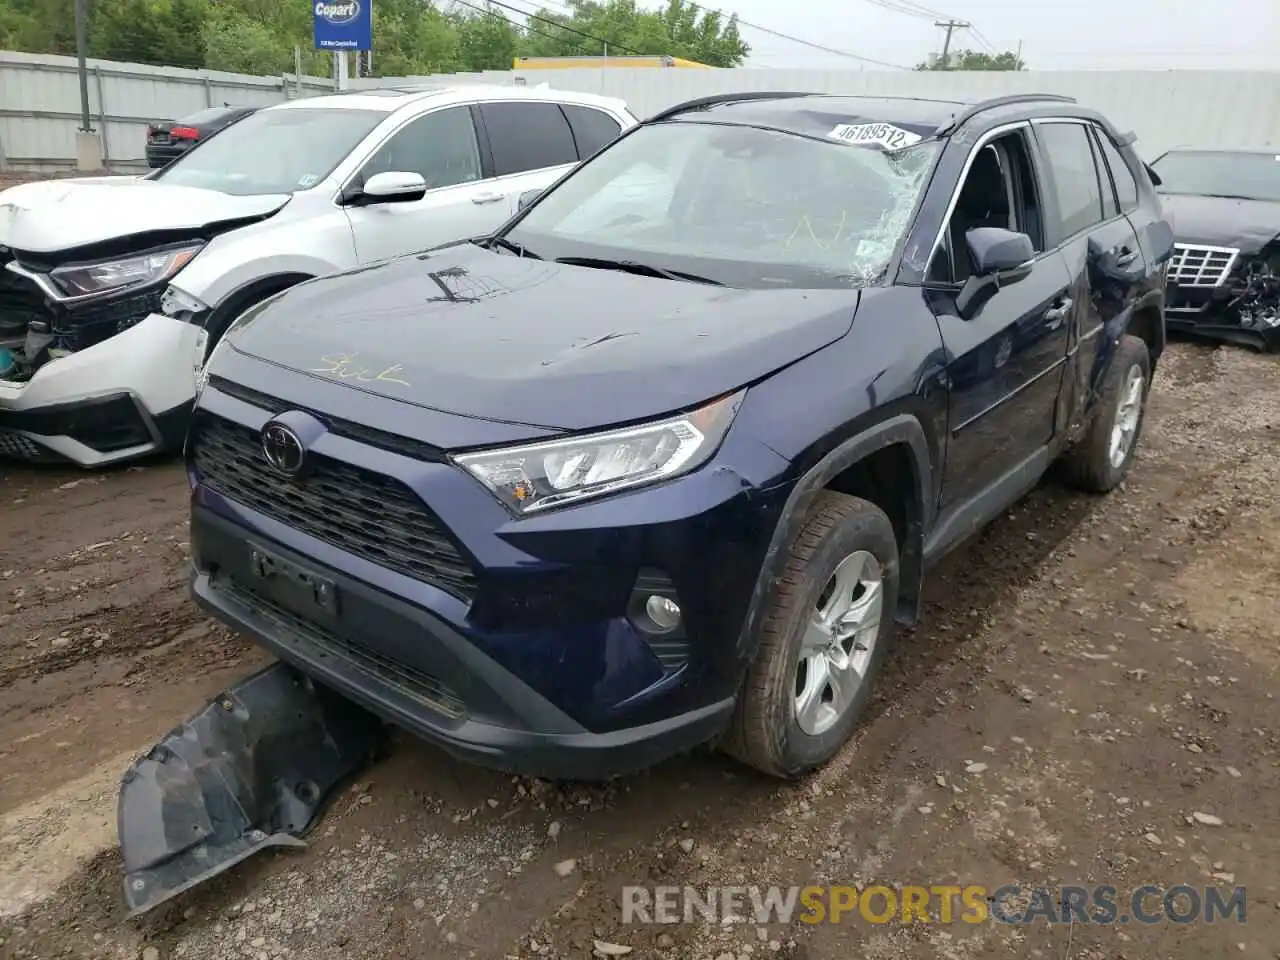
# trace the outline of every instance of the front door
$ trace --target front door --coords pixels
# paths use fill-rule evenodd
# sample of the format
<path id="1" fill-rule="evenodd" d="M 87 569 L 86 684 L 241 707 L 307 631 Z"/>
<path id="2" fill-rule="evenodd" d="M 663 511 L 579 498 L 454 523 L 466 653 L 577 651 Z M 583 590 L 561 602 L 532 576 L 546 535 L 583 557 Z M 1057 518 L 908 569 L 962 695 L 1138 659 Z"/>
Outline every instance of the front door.
<path id="1" fill-rule="evenodd" d="M 437 245 L 493 232 L 513 212 L 505 192 L 484 175 L 477 132 L 468 105 L 445 107 L 412 120 L 381 145 L 357 175 L 365 180 L 375 174 L 390 171 L 419 173 L 429 186 L 425 196 L 417 201 L 380 203 L 345 208 L 352 226 L 358 260 L 362 263 L 391 258 Z"/>
<path id="2" fill-rule="evenodd" d="M 947 358 L 949 394 L 949 432 L 940 509 L 961 506 L 1008 477 L 1054 438 L 1057 401 L 1072 319 L 1080 308 L 1072 294 L 1070 273 L 1059 250 L 1045 251 L 1042 225 L 1044 208 L 1026 126 L 1007 132 L 978 148 L 930 269 L 926 297 L 937 319 Z M 999 227 L 1029 234 L 1037 255 L 1029 275 L 999 288 L 973 316 L 961 317 L 955 300 L 971 270 L 966 234 L 975 227 Z"/>

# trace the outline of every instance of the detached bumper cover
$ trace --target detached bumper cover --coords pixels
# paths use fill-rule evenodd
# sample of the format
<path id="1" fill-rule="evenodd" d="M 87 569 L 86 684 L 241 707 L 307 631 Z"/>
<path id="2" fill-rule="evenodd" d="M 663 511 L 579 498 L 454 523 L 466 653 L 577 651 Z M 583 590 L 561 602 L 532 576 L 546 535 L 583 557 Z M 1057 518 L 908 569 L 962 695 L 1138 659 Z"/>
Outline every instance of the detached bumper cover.
<path id="1" fill-rule="evenodd" d="M 365 765 L 379 741 L 383 725 L 371 714 L 282 664 L 276 664 L 222 693 L 130 767 L 123 776 L 118 803 L 118 837 L 125 869 L 124 893 L 132 914 L 141 914 L 267 847 L 306 845 L 298 838 L 311 824 L 333 786 Z"/>
<path id="2" fill-rule="evenodd" d="M 43 365 L 28 382 L 0 381 L 0 456 L 66 460 L 85 466 L 98 466 L 133 459 L 176 446 L 184 434 L 195 391 L 195 369 L 203 347 L 204 332 L 193 325 L 159 314 L 152 314 L 138 324 L 98 344 Z"/>

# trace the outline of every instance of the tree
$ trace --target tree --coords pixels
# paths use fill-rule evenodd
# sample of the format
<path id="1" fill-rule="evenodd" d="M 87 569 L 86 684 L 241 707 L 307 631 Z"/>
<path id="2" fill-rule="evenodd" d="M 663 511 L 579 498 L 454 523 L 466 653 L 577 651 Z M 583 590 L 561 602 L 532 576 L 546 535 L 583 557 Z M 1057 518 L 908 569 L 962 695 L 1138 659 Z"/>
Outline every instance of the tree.
<path id="1" fill-rule="evenodd" d="M 617 55 L 666 55 L 694 60 L 711 66 L 730 67 L 742 64 L 751 50 L 741 38 L 736 16 L 725 20 L 719 13 L 707 11 L 685 0 L 669 0 L 666 7 L 657 11 L 641 10 L 634 0 L 563 0 L 571 12 L 566 15 L 543 8 L 528 23 L 528 31 L 522 53 L 531 56 L 602 56 L 607 50 Z"/>
<path id="2" fill-rule="evenodd" d="M 1026 64 L 1015 51 L 1006 51 L 996 54 L 990 54 L 983 52 L 966 49 L 949 53 L 945 65 L 940 58 L 930 63 L 920 63 L 914 68 L 921 71 L 935 70 L 978 71 L 1019 71 L 1026 70 Z"/>
<path id="3" fill-rule="evenodd" d="M 466 70 L 472 72 L 487 70 L 510 70 L 522 39 L 506 19 L 493 13 L 485 14 L 474 13 L 469 15 L 455 15 L 453 21 L 457 34 L 458 55 Z"/>
<path id="4" fill-rule="evenodd" d="M 541 11 L 524 26 L 514 23 L 502 8 L 483 9 L 485 0 L 453 5 L 450 0 L 439 0 L 445 10 L 430 0 L 374 0 L 375 69 L 384 77 L 510 68 L 517 55 L 558 56 L 616 54 L 668 55 L 720 67 L 739 66 L 750 52 L 739 33 L 737 19 L 706 10 L 689 0 L 664 0 L 666 6 L 652 11 L 640 8 L 635 0 L 563 0 L 568 12 Z M 331 70 L 329 55 L 313 49 L 313 6 L 302 0 L 89 0 L 89 55 L 98 58 L 266 75 L 293 72 L 295 47 L 301 49 L 304 73 L 327 77 Z M 0 0 L 0 48 L 67 55 L 75 53 L 74 0 Z"/>

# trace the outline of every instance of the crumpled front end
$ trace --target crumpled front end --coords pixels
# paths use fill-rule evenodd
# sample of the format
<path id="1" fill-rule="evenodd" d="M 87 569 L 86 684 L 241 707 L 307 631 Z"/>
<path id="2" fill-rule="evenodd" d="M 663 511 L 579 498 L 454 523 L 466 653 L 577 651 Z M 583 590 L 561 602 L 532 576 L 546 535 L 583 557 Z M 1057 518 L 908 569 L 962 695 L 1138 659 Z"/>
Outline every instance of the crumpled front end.
<path id="1" fill-rule="evenodd" d="M 1247 253 L 1237 248 L 1212 246 L 1179 242 L 1167 274 L 1167 324 L 1170 329 L 1202 337 L 1240 344 L 1268 352 L 1280 352 L 1280 243 L 1274 242 L 1255 253 Z"/>
<path id="2" fill-rule="evenodd" d="M 140 253 L 82 267 L 0 248 L 0 457 L 32 461 L 50 460 L 94 467 L 177 449 L 183 437 L 195 388 L 195 373 L 204 350 L 204 330 L 166 307 L 166 288 L 173 269 L 174 253 Z M 99 291 L 77 292 L 96 283 L 117 283 Z M 191 259 L 195 246 L 187 246 L 182 255 Z M 135 280 L 134 273 L 151 270 Z"/>

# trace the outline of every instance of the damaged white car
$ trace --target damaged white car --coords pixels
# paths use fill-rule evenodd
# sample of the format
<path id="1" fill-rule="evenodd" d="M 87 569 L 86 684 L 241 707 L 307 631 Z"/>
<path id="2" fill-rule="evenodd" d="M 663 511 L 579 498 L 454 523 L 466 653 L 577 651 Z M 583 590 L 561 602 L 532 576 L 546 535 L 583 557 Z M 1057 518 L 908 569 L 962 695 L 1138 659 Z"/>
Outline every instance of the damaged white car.
<path id="1" fill-rule="evenodd" d="M 447 242 L 491 233 L 516 211 L 521 196 L 544 188 L 637 121 L 620 100 L 562 91 L 477 85 L 340 94 L 284 103 L 258 111 L 167 166 L 144 177 L 83 178 L 22 184 L 0 192 L 0 458 L 61 461 L 92 468 L 179 449 L 184 438 L 199 373 L 213 345 L 235 318 L 256 304 L 304 280 Z"/>

